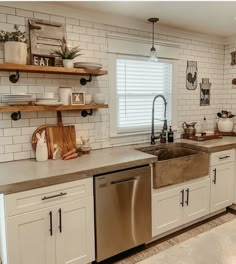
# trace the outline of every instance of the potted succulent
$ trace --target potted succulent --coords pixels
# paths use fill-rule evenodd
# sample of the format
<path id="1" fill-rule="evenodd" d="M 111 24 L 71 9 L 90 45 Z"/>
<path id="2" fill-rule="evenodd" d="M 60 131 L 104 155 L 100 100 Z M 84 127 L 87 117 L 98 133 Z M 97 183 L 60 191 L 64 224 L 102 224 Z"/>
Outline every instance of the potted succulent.
<path id="1" fill-rule="evenodd" d="M 10 32 L 0 30 L 0 42 L 4 42 L 5 63 L 24 64 L 28 63 L 27 62 L 27 47 L 25 33 L 20 31 L 18 26 L 14 24 L 14 30 L 16 31 Z"/>
<path id="2" fill-rule="evenodd" d="M 73 59 L 83 54 L 80 53 L 81 49 L 77 46 L 72 48 L 69 48 L 67 44 L 65 39 L 63 38 L 62 44 L 60 48 L 53 50 L 51 54 L 55 56 L 56 57 L 60 57 L 63 61 L 63 66 L 66 68 L 74 68 Z"/>

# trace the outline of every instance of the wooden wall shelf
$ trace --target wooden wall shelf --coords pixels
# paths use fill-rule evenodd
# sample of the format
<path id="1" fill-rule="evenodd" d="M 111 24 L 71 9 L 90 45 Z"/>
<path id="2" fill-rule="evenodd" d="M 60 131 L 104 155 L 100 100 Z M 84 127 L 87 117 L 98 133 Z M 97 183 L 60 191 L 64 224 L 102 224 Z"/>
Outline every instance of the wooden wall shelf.
<path id="1" fill-rule="evenodd" d="M 70 69 L 62 67 L 41 66 L 28 65 L 12 64 L 10 64 L 6 63 L 4 64 L 0 64 L 0 71 L 17 72 L 23 72 L 36 73 L 55 74 L 77 75 L 92 75 L 97 76 L 104 75 L 108 74 L 106 70 L 93 70 L 81 68 L 74 68 Z"/>
<path id="2" fill-rule="evenodd" d="M 63 111 L 82 110 L 94 110 L 102 108 L 108 108 L 108 105 L 106 104 L 91 104 L 89 105 L 70 105 L 52 106 L 35 106 L 31 105 L 27 106 L 0 106 L 0 112 L 22 112 L 41 111 Z"/>

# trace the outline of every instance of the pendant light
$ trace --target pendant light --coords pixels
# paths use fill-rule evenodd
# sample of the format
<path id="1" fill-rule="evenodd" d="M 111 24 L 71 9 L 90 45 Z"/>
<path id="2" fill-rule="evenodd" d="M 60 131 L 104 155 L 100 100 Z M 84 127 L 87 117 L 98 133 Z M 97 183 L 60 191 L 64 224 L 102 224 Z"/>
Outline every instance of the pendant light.
<path id="1" fill-rule="evenodd" d="M 154 23 L 158 22 L 159 20 L 159 18 L 149 18 L 148 21 L 152 23 L 152 46 L 150 50 L 150 54 L 149 61 L 156 62 L 158 61 L 157 54 L 156 50 L 154 46 Z"/>

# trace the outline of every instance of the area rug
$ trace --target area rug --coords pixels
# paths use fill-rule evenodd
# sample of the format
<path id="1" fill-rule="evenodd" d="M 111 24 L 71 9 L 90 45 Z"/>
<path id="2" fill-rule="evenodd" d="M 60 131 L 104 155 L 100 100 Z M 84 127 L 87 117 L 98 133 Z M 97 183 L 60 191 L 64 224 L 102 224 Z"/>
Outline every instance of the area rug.
<path id="1" fill-rule="evenodd" d="M 193 264 L 221 264 L 225 263 L 230 264 L 236 264 L 236 259 L 231 258 L 230 262 L 218 262 L 222 260 L 218 257 L 216 262 L 211 262 L 206 259 L 203 259 L 203 262 L 191 262 L 191 261 L 185 259 L 181 262 L 177 262 L 176 258 L 168 260 L 171 256 L 170 254 L 172 249 L 184 245 L 190 241 L 192 239 L 193 241 L 198 240 L 201 235 L 207 235 L 211 229 L 213 233 L 219 228 L 227 229 L 228 223 L 231 228 L 232 233 L 232 239 L 231 237 L 226 241 L 231 241 L 236 234 L 236 215 L 229 213 L 226 214 L 221 216 L 185 232 L 177 236 L 153 246 L 142 251 L 132 255 L 122 260 L 115 262 L 121 264 L 133 264 L 137 263 L 142 264 L 152 263 L 159 264 L 170 264 L 168 263 L 175 264 Z M 213 252 L 218 251 L 219 246 L 217 243 L 217 248 L 212 248 L 212 243 L 208 246 L 204 246 L 205 251 Z M 236 249 L 234 247 L 234 254 L 236 254 Z M 196 254 L 202 255 L 202 252 Z M 180 252 L 184 249 L 180 248 Z M 234 246 L 236 247 L 236 243 L 235 241 Z M 183 255 L 185 258 L 186 252 Z M 225 238 L 228 235 L 224 235 Z M 200 260 L 197 258 L 198 261 Z M 186 251 L 189 252 L 189 250 Z"/>

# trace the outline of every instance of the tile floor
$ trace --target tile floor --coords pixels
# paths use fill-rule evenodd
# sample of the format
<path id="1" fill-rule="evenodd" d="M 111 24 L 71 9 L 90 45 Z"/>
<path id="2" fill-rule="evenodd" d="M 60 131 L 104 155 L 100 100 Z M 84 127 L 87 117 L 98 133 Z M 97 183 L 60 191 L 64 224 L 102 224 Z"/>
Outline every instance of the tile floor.
<path id="1" fill-rule="evenodd" d="M 124 264 L 132 264 L 136 263 L 143 264 L 217 264 L 236 264 L 236 215 L 229 213 L 221 216 L 170 239 L 156 245 L 115 263 Z"/>

